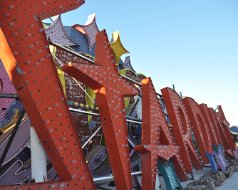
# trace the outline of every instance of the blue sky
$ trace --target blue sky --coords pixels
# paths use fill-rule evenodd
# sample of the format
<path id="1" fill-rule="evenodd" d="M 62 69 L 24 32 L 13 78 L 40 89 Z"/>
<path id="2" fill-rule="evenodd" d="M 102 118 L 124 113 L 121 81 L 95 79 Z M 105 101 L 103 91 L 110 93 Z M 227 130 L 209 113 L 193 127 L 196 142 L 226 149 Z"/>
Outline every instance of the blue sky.
<path id="1" fill-rule="evenodd" d="M 112 32 L 119 30 L 122 43 L 130 52 L 132 63 L 136 71 L 151 77 L 158 92 L 165 87 L 171 87 L 174 83 L 178 92 L 182 92 L 184 96 L 188 96 L 192 97 L 199 103 L 205 103 L 214 108 L 218 105 L 222 105 L 228 120 L 231 124 L 238 124 L 238 75 L 238 0 L 151 0 L 147 1 L 137 0 L 86 0 L 85 4 L 78 9 L 62 15 L 64 25 L 84 24 L 89 14 L 96 13 L 97 23 L 100 30 L 106 29 L 110 39 Z"/>

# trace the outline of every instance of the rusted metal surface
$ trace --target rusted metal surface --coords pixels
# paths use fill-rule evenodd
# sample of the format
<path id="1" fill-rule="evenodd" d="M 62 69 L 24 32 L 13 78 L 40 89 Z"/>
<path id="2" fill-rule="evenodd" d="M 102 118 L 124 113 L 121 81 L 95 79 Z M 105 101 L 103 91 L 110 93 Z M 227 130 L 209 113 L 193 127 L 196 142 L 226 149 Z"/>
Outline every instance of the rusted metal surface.
<path id="1" fill-rule="evenodd" d="M 138 151 L 142 153 L 142 189 L 155 189 L 155 182 L 157 170 L 157 165 L 158 159 L 168 160 L 173 157 L 176 161 L 177 167 L 181 170 L 177 170 L 178 174 L 184 179 L 186 179 L 185 171 L 179 157 L 179 147 L 174 144 L 168 125 L 166 122 L 165 117 L 162 111 L 160 103 L 151 80 L 147 78 L 142 80 L 142 98 L 143 96 L 142 105 L 142 111 L 143 109 L 142 118 L 143 124 L 142 131 L 142 143 L 134 148 Z"/>
<path id="2" fill-rule="evenodd" d="M 97 38 L 96 53 L 95 64 L 82 64 L 73 62 L 62 68 L 62 70 L 79 80 L 94 90 L 96 94 L 96 101 L 99 107 L 102 127 L 104 133 L 110 161 L 115 179 L 116 185 L 118 189 L 132 189 L 131 181 L 129 160 L 128 137 L 125 118 L 124 97 L 127 96 L 132 96 L 137 94 L 137 90 L 135 89 L 119 76 L 115 62 L 113 53 L 105 31 L 103 31 L 98 33 Z"/>
<path id="3" fill-rule="evenodd" d="M 192 166 L 193 164 L 196 169 L 202 169 L 202 165 L 201 160 L 194 147 L 192 141 L 192 132 L 189 119 L 187 113 L 185 106 L 180 97 L 173 89 L 168 88 L 164 88 L 160 91 L 162 91 L 163 98 L 165 102 L 168 113 L 172 126 L 174 137 L 177 143 L 180 147 L 180 155 L 184 165 L 186 172 L 191 173 L 192 171 Z"/>
<path id="4" fill-rule="evenodd" d="M 62 182 L 56 184 L 52 183 L 31 184 L 22 186 L 21 189 L 37 188 L 48 189 L 53 187 L 57 189 L 64 186 L 67 189 L 96 189 L 91 176 L 84 159 L 83 154 L 77 134 L 73 125 L 60 82 L 58 78 L 55 66 L 50 53 L 41 20 L 51 16 L 59 14 L 79 7 L 85 1 L 81 0 L 67 1 L 66 0 L 58 1 L 10 1 L 4 0 L 0 2 L 0 18 L 1 26 L 10 47 L 17 61 L 17 65 L 12 72 L 13 83 L 35 129 L 42 143 Z M 1 187 L 1 189 L 15 189 L 15 187 Z"/>

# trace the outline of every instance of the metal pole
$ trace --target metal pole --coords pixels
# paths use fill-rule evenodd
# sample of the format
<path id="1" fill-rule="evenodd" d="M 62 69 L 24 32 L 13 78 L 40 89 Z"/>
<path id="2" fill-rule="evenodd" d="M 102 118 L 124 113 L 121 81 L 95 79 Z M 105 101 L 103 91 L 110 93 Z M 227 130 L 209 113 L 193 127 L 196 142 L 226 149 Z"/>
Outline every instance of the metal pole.
<path id="1" fill-rule="evenodd" d="M 12 94 L 0 93 L 0 98 L 7 98 L 18 99 L 18 95 L 16 94 Z"/>
<path id="2" fill-rule="evenodd" d="M 135 144 L 131 141 L 129 137 L 128 136 L 128 141 L 130 145 L 134 148 L 135 148 Z"/>
<path id="3" fill-rule="evenodd" d="M 136 98 L 136 101 L 133 106 L 133 107 L 130 112 L 129 115 L 130 117 L 132 115 L 139 101 L 139 97 L 137 100 Z"/>
<path id="4" fill-rule="evenodd" d="M 120 76 L 129 81 L 133 83 L 138 85 L 138 86 L 142 87 L 142 84 L 126 76 L 122 75 L 120 75 Z"/>
<path id="5" fill-rule="evenodd" d="M 102 184 L 107 183 L 114 179 L 113 175 L 111 175 L 102 177 L 93 178 L 93 181 L 97 184 Z M 143 173 L 140 171 L 135 172 L 131 173 L 131 176 L 137 175 L 141 175 Z"/>
<path id="6" fill-rule="evenodd" d="M 95 116 L 99 116 L 99 114 L 97 113 L 85 111 L 81 109 L 77 108 L 79 109 L 72 108 L 69 108 L 70 111 L 83 114 Z"/>
<path id="7" fill-rule="evenodd" d="M 175 89 L 175 85 L 173 84 L 172 83 L 172 87 L 175 92 L 176 90 Z"/>
<path id="8" fill-rule="evenodd" d="M 137 108 L 137 117 L 142 120 L 142 98 L 139 96 L 136 97 L 138 101 Z"/>
<path id="9" fill-rule="evenodd" d="M 85 111 L 81 109 L 69 108 L 70 111 L 74 112 L 88 115 L 99 116 L 99 114 L 97 113 Z M 142 122 L 139 118 L 138 120 L 136 119 L 126 118 L 126 121 L 131 123 L 142 124 Z"/>
<path id="10" fill-rule="evenodd" d="M 41 143 L 33 127 L 30 127 L 31 146 L 31 162 L 32 180 L 33 178 L 35 182 L 43 182 L 47 180 L 47 170 L 46 159 L 46 155 Z"/>
<path id="11" fill-rule="evenodd" d="M 139 121 L 132 119 L 126 119 L 127 122 L 131 123 L 142 124 L 142 123 L 143 122 Z"/>
<path id="12" fill-rule="evenodd" d="M 180 94 L 181 99 L 183 99 L 183 95 L 181 91 Z"/>
<path id="13" fill-rule="evenodd" d="M 82 149 L 85 148 L 85 147 L 91 140 L 98 132 L 101 128 L 101 126 L 90 136 L 92 137 L 89 137 L 87 141 L 83 144 Z"/>
<path id="14" fill-rule="evenodd" d="M 156 177 L 155 190 L 160 190 L 160 182 L 158 173 L 156 173 Z"/>

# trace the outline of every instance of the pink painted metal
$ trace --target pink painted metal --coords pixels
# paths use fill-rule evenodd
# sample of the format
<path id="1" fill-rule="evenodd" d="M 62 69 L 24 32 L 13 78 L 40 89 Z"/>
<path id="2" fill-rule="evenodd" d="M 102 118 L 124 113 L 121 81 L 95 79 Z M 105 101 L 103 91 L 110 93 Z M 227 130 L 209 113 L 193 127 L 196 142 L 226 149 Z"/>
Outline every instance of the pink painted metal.
<path id="1" fill-rule="evenodd" d="M 64 28 L 63 24 L 61 20 L 61 16 L 59 15 L 49 27 L 45 29 L 46 36 L 48 40 L 54 42 L 63 46 L 71 46 L 76 45 L 68 36 Z"/>
<path id="2" fill-rule="evenodd" d="M 0 74 L 1 88 L 0 93 L 15 94 L 16 92 L 16 91 L 7 73 L 3 64 L 0 59 Z M 11 99 L 7 98 L 8 99 L 0 99 L 0 118 L 2 117 L 3 119 L 6 110 L 14 100 L 15 99 Z M 0 126 L 0 127 L 4 127 L 2 126 Z"/>

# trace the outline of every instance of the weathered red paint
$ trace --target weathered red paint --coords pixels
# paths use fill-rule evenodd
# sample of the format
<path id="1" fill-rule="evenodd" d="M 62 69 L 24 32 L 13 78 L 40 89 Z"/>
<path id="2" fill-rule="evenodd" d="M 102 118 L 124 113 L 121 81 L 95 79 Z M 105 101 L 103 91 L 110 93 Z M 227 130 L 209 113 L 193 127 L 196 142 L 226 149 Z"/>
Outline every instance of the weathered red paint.
<path id="1" fill-rule="evenodd" d="M 232 157 L 234 157 L 233 150 L 235 150 L 235 144 L 234 142 L 231 134 L 229 128 L 230 125 L 226 118 L 221 105 L 218 106 L 217 118 L 219 124 L 221 128 L 226 140 L 227 146 L 226 152 Z"/>
<path id="2" fill-rule="evenodd" d="M 157 166 L 158 158 L 162 159 L 167 160 L 173 157 L 173 159 L 177 169 L 177 173 L 183 181 L 187 178 L 187 177 L 179 156 L 179 147 L 175 145 L 172 137 L 170 131 L 169 133 L 169 128 L 164 115 L 162 111 L 160 103 L 151 80 L 150 78 L 142 79 L 142 121 L 143 119 L 142 128 L 142 144 L 135 147 L 135 149 L 140 152 L 141 152 L 142 156 L 142 189 L 155 189 L 155 179 L 157 171 Z"/>
<path id="3" fill-rule="evenodd" d="M 136 95 L 139 92 L 132 86 L 119 76 L 112 50 L 105 31 L 97 33 L 96 46 L 96 51 L 95 64 L 90 64 L 70 63 L 67 65 L 63 66 L 62 70 L 88 86 L 94 90 L 96 94 L 96 101 L 100 111 L 100 115 L 103 131 L 105 138 L 110 160 L 117 189 L 131 189 L 132 187 L 130 171 L 128 142 L 128 134 L 126 124 L 125 116 L 124 97 Z"/>
<path id="4" fill-rule="evenodd" d="M 230 136 L 232 138 L 228 128 L 229 124 L 226 120 L 224 122 L 224 112 L 222 117 L 218 115 L 223 113 L 218 113 L 213 110 L 215 109 L 209 108 L 208 109 L 209 115 L 211 119 L 216 127 L 216 130 L 219 137 L 219 144 L 222 144 L 227 154 L 228 152 L 228 156 L 233 157 L 234 157 L 234 155 L 232 149 L 234 150 L 234 142 L 229 140 Z M 223 116 L 223 120 L 222 118 Z"/>
<path id="5" fill-rule="evenodd" d="M 173 128 L 173 133 L 176 141 L 180 147 L 180 155 L 184 165 L 186 172 L 191 173 L 192 171 L 192 163 L 196 169 L 202 169 L 202 164 L 200 159 L 198 155 L 195 150 L 191 140 L 192 134 L 190 123 L 185 106 L 178 94 L 173 90 L 169 88 L 164 88 L 161 90 L 163 96 L 171 123 L 173 125 L 172 130 Z"/>
<path id="6" fill-rule="evenodd" d="M 199 106 L 204 119 L 205 119 L 205 121 L 208 126 L 208 130 L 209 130 L 208 134 L 210 135 L 211 139 L 212 145 L 218 145 L 219 143 L 218 136 L 217 132 L 218 132 L 216 129 L 216 127 L 211 118 L 209 115 L 208 110 L 208 108 L 206 104 L 200 104 Z"/>
<path id="7" fill-rule="evenodd" d="M 78 7 L 85 1 L 81 0 L 41 1 L 36 0 L 26 1 L 0 0 L 0 23 L 16 61 L 7 46 L 6 53 L 0 55 L 7 71 L 12 80 L 20 98 L 43 145 L 62 182 L 52 182 L 24 185 L 20 187 L 0 187 L 0 189 L 67 189 L 71 190 L 82 189 L 95 189 L 91 176 L 85 162 L 79 140 L 71 120 L 70 115 L 51 55 L 46 40 L 41 20 L 50 16 L 56 15 Z M 113 54 L 105 32 L 100 32 L 97 38 L 96 58 L 95 65 L 72 63 L 64 67 L 65 70 L 95 90 L 100 110 L 101 119 L 110 159 L 116 183 L 118 189 L 132 189 L 131 182 L 127 136 L 123 96 L 138 94 L 136 90 L 119 77 Z M 213 109 L 200 105 L 201 112 L 195 100 L 187 99 L 187 107 L 190 113 L 189 118 L 185 107 L 178 94 L 171 89 L 165 87 L 162 91 L 170 119 L 173 125 L 173 131 L 176 142 L 181 146 L 180 154 L 187 172 L 192 172 L 191 163 L 198 169 L 203 168 L 191 142 L 190 119 L 193 124 L 196 137 L 204 159 L 204 152 L 211 149 L 210 137 L 205 135 L 204 131 L 216 133 L 211 139 L 214 144 L 222 143 L 226 150 L 231 156 L 234 145 L 228 128 L 229 124 L 226 120 L 222 108 L 218 107 L 219 112 L 215 113 Z M 143 98 L 143 143 L 136 148 L 143 154 L 143 189 L 154 189 L 157 157 L 168 159 L 172 157 L 180 179 L 186 179 L 179 156 L 175 155 L 178 148 L 173 141 L 150 79 L 145 79 L 142 84 Z M 208 126 L 206 131 L 201 130 L 201 123 Z M 6 40 L 0 32 L 0 40 Z M 204 141 L 209 142 L 207 147 Z M 144 166 L 149 167 L 147 171 Z"/>
<path id="8" fill-rule="evenodd" d="M 198 104 L 195 100 L 189 97 L 187 97 L 183 99 L 183 101 L 186 107 L 188 115 L 190 119 L 191 123 L 195 136 L 197 144 L 199 150 L 204 163 L 209 163 L 206 153 L 207 152 L 211 153 L 212 151 L 212 144 L 211 139 L 209 133 L 208 127 L 209 127 L 207 122 L 204 119 Z"/>
<path id="9" fill-rule="evenodd" d="M 217 133 L 219 137 L 219 144 L 222 144 L 225 150 L 226 149 L 230 147 L 227 147 L 227 139 L 226 139 L 222 129 L 219 123 L 218 119 L 216 115 L 216 113 L 213 108 L 208 108 L 208 110 L 209 114 L 212 119 L 214 124 L 216 127 Z"/>
<path id="10" fill-rule="evenodd" d="M 12 74 L 13 83 L 35 129 L 42 143 L 62 182 L 55 183 L 51 182 L 36 184 L 31 184 L 23 185 L 20 189 L 60 189 L 64 187 L 66 189 L 96 189 L 90 173 L 85 162 L 78 136 L 71 120 L 70 113 L 68 109 L 56 70 L 55 65 L 51 56 L 41 20 L 51 16 L 59 14 L 79 7 L 85 1 L 81 0 L 76 0 L 68 1 L 64 0 L 58 1 L 52 1 L 48 0 L 40 1 L 37 0 L 27 1 L 0 0 L 0 17 L 1 27 L 3 31 L 14 56 L 17 62 L 17 66 L 14 65 L 10 67 L 5 65 L 6 68 L 14 68 L 7 71 Z M 15 189 L 20 187 L 1 187 L 0 189 Z"/>

